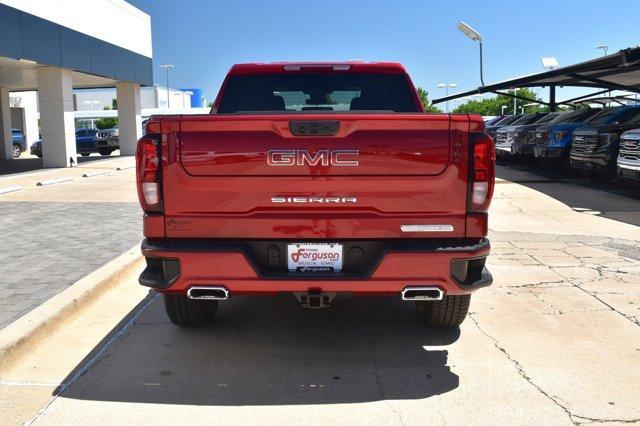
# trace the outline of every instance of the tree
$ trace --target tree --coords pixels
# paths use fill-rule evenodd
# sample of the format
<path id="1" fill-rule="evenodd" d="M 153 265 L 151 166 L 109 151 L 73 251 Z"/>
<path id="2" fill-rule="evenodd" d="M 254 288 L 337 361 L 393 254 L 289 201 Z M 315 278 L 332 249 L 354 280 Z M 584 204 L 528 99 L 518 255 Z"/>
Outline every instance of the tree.
<path id="1" fill-rule="evenodd" d="M 100 130 L 109 129 L 117 126 L 118 122 L 117 118 L 112 118 L 108 117 L 106 118 L 102 118 L 96 121 L 95 123 L 96 127 Z"/>
<path id="2" fill-rule="evenodd" d="M 425 112 L 432 113 L 442 113 L 442 110 L 431 104 L 430 103 L 428 99 L 428 92 L 421 87 L 417 87 L 417 90 L 420 101 L 425 111 Z"/>
<path id="3" fill-rule="evenodd" d="M 503 108 L 505 113 L 513 113 L 514 98 L 502 95 L 491 98 L 478 100 L 470 100 L 465 103 L 460 105 L 453 110 L 454 113 L 470 113 L 479 114 L 485 116 L 494 116 L 502 114 Z M 533 91 L 527 88 L 522 88 L 517 90 L 516 95 L 530 99 L 532 101 L 527 101 L 520 99 L 516 99 L 516 113 L 520 113 L 523 106 L 539 99 Z M 542 104 L 536 104 L 524 108 L 525 112 L 543 112 L 548 110 L 548 107 Z"/>

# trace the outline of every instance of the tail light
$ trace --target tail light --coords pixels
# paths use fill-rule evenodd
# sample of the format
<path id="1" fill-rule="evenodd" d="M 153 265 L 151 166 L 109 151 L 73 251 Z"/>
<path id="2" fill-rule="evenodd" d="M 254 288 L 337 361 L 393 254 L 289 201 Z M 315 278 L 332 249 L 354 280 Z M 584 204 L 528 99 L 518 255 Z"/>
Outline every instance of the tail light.
<path id="1" fill-rule="evenodd" d="M 160 144 L 158 139 L 155 135 L 147 134 L 138 141 L 136 153 L 136 163 L 138 196 L 143 209 L 146 212 L 154 211 L 158 212 L 162 210 L 161 171 L 161 161 Z"/>
<path id="2" fill-rule="evenodd" d="M 471 140 L 470 182 L 469 201 L 470 211 L 477 212 L 485 212 L 489 207 L 493 193 L 495 177 L 495 152 L 494 141 L 487 135 L 483 133 L 469 139 Z"/>

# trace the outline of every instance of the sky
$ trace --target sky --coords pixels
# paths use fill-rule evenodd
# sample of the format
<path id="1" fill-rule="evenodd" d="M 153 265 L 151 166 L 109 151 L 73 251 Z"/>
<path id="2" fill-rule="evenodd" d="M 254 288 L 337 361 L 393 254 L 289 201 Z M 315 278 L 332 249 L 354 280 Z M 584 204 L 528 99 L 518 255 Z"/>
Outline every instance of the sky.
<path id="1" fill-rule="evenodd" d="M 609 53 L 640 44 L 640 0 L 617 0 L 605 3 L 601 0 L 551 0 L 470 1 L 458 0 L 420 1 L 278 0 L 266 1 L 232 0 L 228 1 L 196 0 L 127 0 L 151 16 L 153 44 L 154 83 L 165 85 L 165 73 L 158 65 L 169 63 L 175 66 L 170 75 L 170 86 L 177 88 L 203 88 L 209 101 L 213 100 L 228 69 L 235 63 L 285 61 L 333 61 L 355 59 L 402 62 L 408 70 L 415 84 L 428 91 L 430 98 L 443 96 L 445 92 L 437 87 L 439 83 L 457 83 L 459 92 L 480 86 L 478 44 L 465 36 L 455 26 L 463 20 L 481 33 L 484 40 L 484 79 L 486 84 L 544 70 L 539 57 L 554 55 L 562 66 L 594 58 L 603 54 L 596 46 L 609 45 Z M 567 88 L 558 90 L 558 99 L 566 99 L 589 91 Z"/>

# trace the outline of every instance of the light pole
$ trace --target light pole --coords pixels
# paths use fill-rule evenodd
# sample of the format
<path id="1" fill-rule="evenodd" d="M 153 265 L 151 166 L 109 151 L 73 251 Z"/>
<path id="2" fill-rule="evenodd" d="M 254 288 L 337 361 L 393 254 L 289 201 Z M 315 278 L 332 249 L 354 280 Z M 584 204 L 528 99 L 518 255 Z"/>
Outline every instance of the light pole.
<path id="1" fill-rule="evenodd" d="M 480 72 L 481 85 L 484 86 L 483 73 L 483 42 L 482 35 L 476 31 L 467 24 L 461 21 L 457 26 L 458 29 L 474 41 L 478 41 L 479 43 Z"/>
<path id="2" fill-rule="evenodd" d="M 167 100 L 167 108 L 170 109 L 170 102 L 169 81 L 169 71 L 174 68 L 174 65 L 170 64 L 166 64 L 158 66 L 166 71 L 166 80 Z"/>
<path id="3" fill-rule="evenodd" d="M 602 49 L 603 51 L 603 56 L 606 56 L 608 51 L 609 46 L 607 45 L 600 45 L 595 48 L 597 49 Z"/>
<path id="4" fill-rule="evenodd" d="M 444 88 L 445 90 L 445 96 L 448 97 L 449 92 L 449 88 L 456 88 L 458 84 L 454 83 L 441 83 L 436 87 L 440 88 Z M 449 111 L 448 99 L 445 103 L 445 108 L 447 114 Z"/>
<path id="5" fill-rule="evenodd" d="M 505 114 L 505 110 L 507 107 L 506 105 L 502 105 L 504 106 L 501 106 L 501 115 L 505 115 L 504 112 Z"/>

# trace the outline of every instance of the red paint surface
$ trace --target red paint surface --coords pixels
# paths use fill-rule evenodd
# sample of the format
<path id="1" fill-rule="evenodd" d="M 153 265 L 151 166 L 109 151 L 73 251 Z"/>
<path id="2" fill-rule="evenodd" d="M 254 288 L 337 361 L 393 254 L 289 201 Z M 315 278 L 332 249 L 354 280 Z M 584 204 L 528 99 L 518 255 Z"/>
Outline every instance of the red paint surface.
<path id="1" fill-rule="evenodd" d="M 183 238 L 287 239 L 293 242 L 317 239 L 458 238 L 487 236 L 487 213 L 468 213 L 470 132 L 482 133 L 484 126 L 480 116 L 436 114 L 292 114 L 171 116 L 151 117 L 146 132 L 160 135 L 162 159 L 162 201 L 164 229 L 160 225 L 157 216 L 145 218 L 145 237 Z M 170 257 L 181 259 L 181 276 L 169 291 L 183 291 L 190 285 L 203 284 L 224 285 L 233 292 L 305 291 L 310 287 L 321 287 L 324 291 L 397 292 L 411 284 L 437 283 L 452 294 L 462 292 L 449 278 L 450 259 L 474 257 L 479 253 L 388 253 L 369 280 L 323 281 L 261 280 L 241 253 L 183 253 L 151 253 L 156 257 Z M 267 165 L 266 152 L 271 149 L 304 149 L 312 153 L 325 149 L 356 149 L 360 151 L 358 167 L 298 166 L 276 167 Z M 293 136 L 288 128 L 290 120 L 319 121 L 340 121 L 339 131 L 333 136 L 315 137 Z M 270 202 L 273 196 L 296 197 L 357 197 L 358 203 L 348 205 L 318 204 L 281 205 Z M 454 232 L 403 233 L 399 226 L 409 224 L 451 224 Z M 283 64 L 246 64 L 233 67 L 230 73 L 283 72 Z M 354 64 L 349 72 L 405 72 L 400 64 Z"/>

